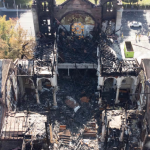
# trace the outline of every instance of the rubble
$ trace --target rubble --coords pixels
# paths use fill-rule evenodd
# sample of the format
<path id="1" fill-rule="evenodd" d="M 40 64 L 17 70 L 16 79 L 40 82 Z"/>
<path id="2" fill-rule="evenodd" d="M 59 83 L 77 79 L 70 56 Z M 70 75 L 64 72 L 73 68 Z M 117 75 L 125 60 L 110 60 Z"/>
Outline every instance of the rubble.
<path id="1" fill-rule="evenodd" d="M 22 103 L 18 104 L 19 107 L 18 108 L 19 111 L 27 110 L 30 111 L 44 111 L 48 110 L 48 107 L 52 105 L 53 101 L 53 95 L 52 90 L 54 89 L 50 86 L 49 85 L 46 89 L 43 84 L 43 87 L 41 91 L 39 91 L 40 100 L 41 104 L 37 104 L 36 101 L 35 92 L 33 90 L 27 89 L 26 88 L 26 92 L 23 98 Z"/>
<path id="2" fill-rule="evenodd" d="M 102 22 L 102 30 L 105 34 L 106 33 L 107 36 L 111 35 L 115 33 L 115 20 L 109 20 L 111 21 L 106 20 Z"/>
<path id="3" fill-rule="evenodd" d="M 35 142 L 40 142 L 39 148 L 46 150 L 50 149 L 53 150 L 112 150 L 116 149 L 121 150 L 125 148 L 131 150 L 140 147 L 141 120 L 143 120 L 144 113 L 137 110 L 137 103 L 135 100 L 131 100 L 130 94 L 134 93 L 133 87 L 137 83 L 135 82 L 127 89 L 121 88 L 121 90 L 116 82 L 113 86 L 107 86 L 105 79 L 110 78 L 116 79 L 121 78 L 120 83 L 124 80 L 120 77 L 127 76 L 125 77 L 135 76 L 137 77 L 140 67 L 136 59 L 123 60 L 120 47 L 117 41 L 116 42 L 117 37 L 115 34 L 115 21 L 113 20 L 102 22 L 102 30 L 99 25 L 92 27 L 87 37 L 82 33 L 76 34 L 70 30 L 69 31 L 61 24 L 62 28 L 59 28 L 57 23 L 50 25 L 52 36 L 41 34 L 34 52 L 33 60 L 18 60 L 17 69 L 17 75 L 20 85 L 25 84 L 18 93 L 19 97 L 18 104 L 16 112 L 10 112 L 5 119 L 1 137 L 4 138 L 21 138 L 28 149 L 33 149 L 33 145 L 39 145 Z M 65 67 L 66 64 L 75 65 L 75 69 Z M 116 97 L 116 93 L 119 93 L 119 102 L 115 103 Z M 42 31 L 47 23 L 46 19 L 44 25 L 42 25 Z M 64 68 L 59 69 L 58 64 L 61 64 Z M 88 64 L 93 65 L 93 67 L 88 68 Z M 46 9 L 46 0 L 43 5 Z M 86 64 L 79 68 L 81 63 Z M 24 83 L 24 79 L 28 81 L 28 83 Z M 41 102 L 37 104 L 37 99 Z M 57 31 L 55 35 L 54 34 L 55 29 Z M 41 79 L 43 82 L 38 83 Z M 52 17 L 49 21 L 52 22 Z"/>
<path id="4" fill-rule="evenodd" d="M 76 103 L 76 102 L 72 97 L 68 96 L 67 95 L 65 102 L 69 107 L 74 109 L 74 113 L 75 112 L 79 111 L 77 110 L 80 109 L 80 107 L 78 103 Z"/>
<path id="5" fill-rule="evenodd" d="M 85 97 L 83 97 L 79 99 L 83 102 L 88 103 L 90 99 L 89 98 L 84 96 Z"/>
<path id="6" fill-rule="evenodd" d="M 1 136 L 1 138 L 10 139 L 23 139 L 24 137 L 30 140 L 32 135 L 32 139 L 37 140 L 43 139 L 44 136 L 45 138 L 45 123 L 47 120 L 45 115 L 41 115 L 36 113 L 32 113 L 18 112 L 19 113 L 13 112 L 9 112 L 8 114 L 7 112 L 7 117 L 5 119 L 4 125 L 2 129 Z"/>
<path id="7" fill-rule="evenodd" d="M 58 62 L 61 63 L 95 63 L 97 62 L 96 58 L 97 50 L 97 42 L 93 39 L 90 37 L 78 36 L 74 35 L 70 35 L 69 39 L 68 37 L 69 36 L 60 34 L 59 36 L 58 47 L 58 51 L 59 55 Z M 63 30 L 62 32 L 64 33 Z M 81 57 L 78 57 L 79 56 Z"/>
<path id="8" fill-rule="evenodd" d="M 104 135 L 105 137 L 105 143 L 103 146 L 103 148 L 109 149 L 113 149 L 119 147 L 120 149 L 125 147 L 126 144 L 131 149 L 141 148 L 140 147 L 139 141 L 141 130 L 140 123 L 141 121 L 139 120 L 142 120 L 143 112 L 139 112 L 138 110 L 113 110 L 111 111 L 103 112 L 103 117 L 101 118 L 105 119 L 102 121 L 104 122 L 103 126 L 106 126 L 106 135 Z"/>

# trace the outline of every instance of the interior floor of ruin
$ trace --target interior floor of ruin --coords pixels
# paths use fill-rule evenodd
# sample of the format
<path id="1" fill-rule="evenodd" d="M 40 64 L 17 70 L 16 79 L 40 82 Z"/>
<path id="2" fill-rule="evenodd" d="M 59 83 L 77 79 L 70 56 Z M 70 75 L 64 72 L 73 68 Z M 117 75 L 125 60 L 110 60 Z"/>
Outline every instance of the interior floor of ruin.
<path id="1" fill-rule="evenodd" d="M 118 110 L 132 109 L 136 109 L 136 103 L 130 101 L 126 101 L 129 97 L 127 96 L 121 103 L 117 104 L 114 103 L 115 99 L 110 101 L 109 100 L 114 93 L 113 92 L 111 96 L 111 91 L 105 91 L 103 96 L 102 96 L 104 100 L 101 106 L 99 106 L 99 96 L 97 90 L 97 79 L 96 70 L 92 69 L 70 69 L 68 73 L 68 69 L 59 69 L 58 83 L 57 100 L 57 109 L 52 107 L 52 100 L 53 98 L 52 87 L 47 87 L 45 84 L 46 80 L 43 80 L 42 85 L 42 90 L 39 92 L 41 104 L 36 104 L 36 98 L 34 92 L 30 90 L 26 89 L 26 94 L 23 99 L 18 108 L 18 111 L 26 111 L 29 113 L 34 112 L 44 114 L 47 116 L 47 123 L 51 125 L 52 133 L 47 126 L 49 138 L 53 137 L 53 140 L 51 142 L 50 148 L 55 150 L 59 149 L 62 150 L 66 149 L 71 150 L 92 150 L 105 149 L 106 145 L 107 145 L 107 150 L 112 150 L 117 148 L 115 147 L 120 147 L 120 148 L 124 146 L 123 142 L 119 142 L 120 129 L 114 129 L 110 128 L 107 143 L 101 141 L 102 131 L 102 112 L 107 109 L 107 111 Z M 138 136 L 140 136 L 139 132 L 135 140 L 136 142 Z M 132 129 L 136 127 L 134 122 L 134 126 L 132 125 Z M 46 134 L 45 131 L 43 136 Z"/>

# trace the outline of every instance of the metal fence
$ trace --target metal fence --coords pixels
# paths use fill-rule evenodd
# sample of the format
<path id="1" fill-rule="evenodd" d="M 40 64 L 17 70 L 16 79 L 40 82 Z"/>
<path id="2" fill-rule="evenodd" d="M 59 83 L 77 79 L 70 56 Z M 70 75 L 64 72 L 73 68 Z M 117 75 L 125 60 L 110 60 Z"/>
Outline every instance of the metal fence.
<path id="1" fill-rule="evenodd" d="M 139 5 L 136 4 L 130 4 L 132 5 L 128 4 L 123 4 L 123 8 L 126 9 L 150 9 L 150 5 L 143 5 L 145 4 L 142 5 L 137 4 Z"/>
<path id="2" fill-rule="evenodd" d="M 21 9 L 31 9 L 31 5 L 23 4 L 14 4 L 16 5 L 12 4 L 4 3 L 3 6 L 9 9 L 18 9 L 16 8 Z"/>

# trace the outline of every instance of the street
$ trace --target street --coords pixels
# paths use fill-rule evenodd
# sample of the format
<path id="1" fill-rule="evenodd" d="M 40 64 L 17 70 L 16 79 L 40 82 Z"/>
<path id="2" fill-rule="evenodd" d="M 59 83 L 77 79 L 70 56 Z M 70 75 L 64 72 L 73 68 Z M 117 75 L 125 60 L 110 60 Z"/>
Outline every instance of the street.
<path id="1" fill-rule="evenodd" d="M 132 43 L 133 48 L 135 52 L 134 54 L 134 58 L 138 58 L 137 59 L 140 64 L 142 58 L 150 58 L 150 44 L 149 40 L 147 36 L 149 31 L 150 31 L 150 26 L 149 28 L 150 22 L 150 10 L 146 11 L 142 10 L 144 11 L 124 11 L 123 14 L 122 18 L 122 22 L 121 35 L 123 32 L 123 38 L 121 40 L 120 44 L 122 52 L 123 55 L 124 51 L 124 41 L 131 41 Z M 140 28 L 132 28 L 128 25 L 133 21 L 137 21 L 142 23 L 142 27 Z M 140 39 L 138 35 L 136 39 L 136 34 L 141 34 Z"/>
<path id="2" fill-rule="evenodd" d="M 32 11 L 30 10 L 27 10 L 23 11 L 18 11 L 18 14 L 19 22 L 23 29 L 28 31 L 28 35 L 30 35 L 35 36 L 34 29 L 33 19 L 32 15 Z M 17 18 L 17 11 L 5 10 L 7 11 L 0 11 L 0 16 L 6 15 L 6 19 L 8 20 L 10 18 Z"/>
<path id="3" fill-rule="evenodd" d="M 146 11 L 142 10 L 144 11 L 124 11 L 122 17 L 122 32 L 124 36 L 134 36 L 138 33 L 139 35 L 139 33 L 143 35 L 147 35 L 148 31 L 150 31 L 149 24 L 150 26 L 150 11 Z M 133 21 L 141 22 L 142 23 L 142 27 L 140 28 L 139 26 L 138 28 L 130 27 L 130 25 L 129 24 Z"/>

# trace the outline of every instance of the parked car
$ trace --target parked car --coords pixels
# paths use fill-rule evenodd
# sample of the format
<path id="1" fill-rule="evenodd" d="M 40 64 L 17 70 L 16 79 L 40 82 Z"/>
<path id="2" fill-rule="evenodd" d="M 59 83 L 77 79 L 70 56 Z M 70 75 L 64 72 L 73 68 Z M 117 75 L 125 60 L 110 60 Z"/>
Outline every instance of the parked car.
<path id="1" fill-rule="evenodd" d="M 142 23 L 134 21 L 132 23 L 131 21 L 130 27 L 142 27 Z"/>

